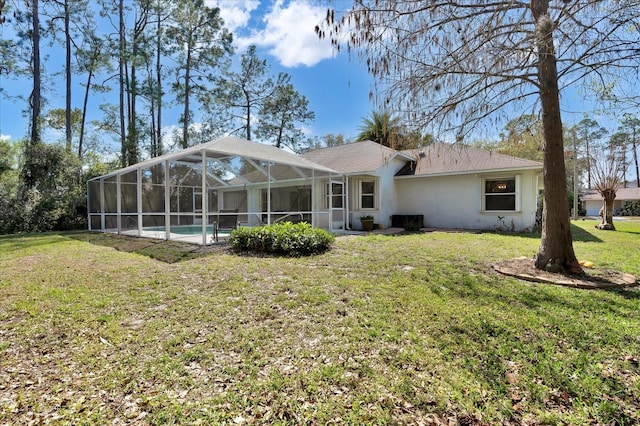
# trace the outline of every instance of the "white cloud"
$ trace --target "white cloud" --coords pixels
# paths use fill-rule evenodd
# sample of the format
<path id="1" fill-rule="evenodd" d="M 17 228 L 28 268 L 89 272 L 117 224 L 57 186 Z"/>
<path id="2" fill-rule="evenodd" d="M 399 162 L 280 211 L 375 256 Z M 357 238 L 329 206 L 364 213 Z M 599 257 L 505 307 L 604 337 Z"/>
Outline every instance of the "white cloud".
<path id="1" fill-rule="evenodd" d="M 248 25 L 252 12 L 258 8 L 260 4 L 260 0 L 236 0 L 232 1 L 216 0 L 206 0 L 205 5 L 209 7 L 220 7 L 220 14 L 224 21 L 225 25 L 231 32 L 235 33 L 237 29 L 246 27 Z"/>
<path id="2" fill-rule="evenodd" d="M 3 134 L 0 133 L 0 141 L 7 141 L 11 140 L 11 135 L 7 135 Z"/>
<path id="3" fill-rule="evenodd" d="M 325 59 L 332 58 L 334 52 L 328 40 L 319 40 L 314 30 L 315 26 L 322 22 L 326 14 L 326 7 L 312 6 L 308 0 L 293 0 L 289 2 L 279 0 L 272 4 L 271 10 L 262 17 L 264 28 L 251 30 L 248 36 L 242 36 L 236 37 L 236 44 L 241 50 L 252 44 L 264 48 L 280 62 L 284 67 L 312 66 Z"/>

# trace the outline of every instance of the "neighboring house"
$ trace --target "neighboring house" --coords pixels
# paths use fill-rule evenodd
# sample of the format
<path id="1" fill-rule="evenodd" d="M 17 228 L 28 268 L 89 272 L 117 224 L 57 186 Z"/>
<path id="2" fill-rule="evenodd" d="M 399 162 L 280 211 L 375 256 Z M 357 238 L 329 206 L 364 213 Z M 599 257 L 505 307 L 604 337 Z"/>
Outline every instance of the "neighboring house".
<path id="1" fill-rule="evenodd" d="M 208 244 L 222 235 L 219 231 L 224 223 L 254 226 L 287 220 L 308 222 L 315 226 L 335 231 L 361 228 L 359 217 L 370 214 L 381 227 L 389 227 L 408 217 L 418 221 L 418 227 L 523 230 L 535 226 L 538 195 L 542 186 L 541 163 L 456 145 L 435 144 L 418 151 L 399 151 L 368 141 L 315 150 L 300 156 L 270 146 L 233 137 L 227 137 L 147 160 L 88 181 L 89 230 Z"/>
<path id="2" fill-rule="evenodd" d="M 588 189 L 580 192 L 580 196 L 583 208 L 586 212 L 586 216 L 598 216 L 599 212 L 603 205 L 603 199 L 596 189 Z M 614 215 L 617 215 L 627 201 L 640 201 L 640 188 L 619 188 L 616 192 L 613 209 Z"/>
<path id="3" fill-rule="evenodd" d="M 392 215 L 424 215 L 423 226 L 439 228 L 493 229 L 526 230 L 535 226 L 539 194 L 542 187 L 542 163 L 457 145 L 435 144 L 426 147 L 421 150 L 397 151 L 369 141 L 315 150 L 303 155 L 306 159 L 333 169 L 344 174 L 346 183 L 345 192 L 345 203 L 349 225 L 355 229 L 360 227 L 359 216 L 370 215 L 384 227 L 392 226 Z"/>

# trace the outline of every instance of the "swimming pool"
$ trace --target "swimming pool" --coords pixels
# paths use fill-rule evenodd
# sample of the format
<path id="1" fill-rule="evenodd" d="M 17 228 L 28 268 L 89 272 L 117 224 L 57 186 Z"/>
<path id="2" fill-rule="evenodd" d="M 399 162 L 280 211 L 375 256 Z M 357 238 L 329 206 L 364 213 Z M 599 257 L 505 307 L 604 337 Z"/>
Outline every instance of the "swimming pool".
<path id="1" fill-rule="evenodd" d="M 190 235 L 202 235 L 202 225 L 176 225 L 170 227 L 170 232 L 175 234 Z M 166 226 L 157 226 L 155 227 L 143 227 L 142 230 L 152 232 L 166 232 Z M 206 233 L 209 234 L 213 233 L 213 225 L 206 225 Z"/>

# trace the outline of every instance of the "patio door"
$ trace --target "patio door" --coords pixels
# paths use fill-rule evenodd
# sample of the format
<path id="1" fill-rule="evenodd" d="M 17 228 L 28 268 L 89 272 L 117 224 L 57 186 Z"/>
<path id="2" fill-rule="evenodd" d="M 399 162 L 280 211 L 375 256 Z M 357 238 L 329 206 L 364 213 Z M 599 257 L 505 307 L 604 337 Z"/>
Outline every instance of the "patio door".
<path id="1" fill-rule="evenodd" d="M 198 225 L 202 224 L 202 194 L 201 190 L 197 189 L 193 192 L 193 209 L 194 213 L 193 224 Z"/>
<path id="2" fill-rule="evenodd" d="M 346 201 L 345 186 L 343 181 L 339 180 L 330 180 L 328 195 L 329 200 L 330 230 L 337 229 L 344 229 L 346 220 L 345 211 Z"/>

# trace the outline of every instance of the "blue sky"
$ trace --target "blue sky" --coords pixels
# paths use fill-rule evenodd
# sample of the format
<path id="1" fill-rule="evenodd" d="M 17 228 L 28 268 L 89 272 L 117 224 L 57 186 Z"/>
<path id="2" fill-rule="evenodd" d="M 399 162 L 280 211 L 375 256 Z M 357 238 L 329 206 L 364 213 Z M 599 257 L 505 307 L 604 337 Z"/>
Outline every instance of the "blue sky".
<path id="1" fill-rule="evenodd" d="M 281 71 L 290 74 L 295 88 L 309 99 L 309 108 L 315 112 L 316 118 L 305 130 L 310 136 L 321 136 L 330 133 L 354 137 L 357 133 L 363 117 L 368 116 L 374 107 L 368 98 L 372 85 L 364 64 L 344 53 L 337 54 L 332 48 L 328 40 L 319 41 L 314 32 L 315 25 L 321 22 L 326 14 L 326 3 L 313 0 L 262 1 L 244 0 L 205 0 L 206 5 L 220 7 L 226 25 L 234 34 L 234 41 L 237 57 L 251 44 L 257 45 L 259 55 L 268 60 L 274 75 Z M 0 135 L 5 138 L 18 139 L 25 136 L 28 130 L 28 118 L 21 112 L 27 108 L 25 100 L 0 95 Z M 46 67 L 47 76 L 44 93 L 46 100 L 45 109 L 64 107 L 64 79 L 62 75 L 56 76 L 50 75 L 54 68 L 61 72 L 62 66 L 59 62 L 63 55 L 62 51 L 43 46 L 43 53 L 49 57 Z M 27 96 L 31 89 L 29 79 L 15 79 L 0 73 L 0 86 L 11 95 Z M 85 77 L 74 77 L 74 107 L 82 107 L 81 99 L 84 89 L 80 84 Z M 117 104 L 116 93 L 104 95 L 95 94 L 90 102 L 94 109 L 108 100 Z M 167 126 L 178 125 L 178 110 L 164 117 Z M 0 28 L 0 36 L 9 36 L 11 28 Z M 331 4 L 338 7 L 351 2 L 338 1 Z M 93 115 L 97 117 L 99 113 L 95 111 Z"/>
<path id="2" fill-rule="evenodd" d="M 226 26 L 233 32 L 237 58 L 251 44 L 257 45 L 259 56 L 267 59 L 274 74 L 281 71 L 289 73 L 296 89 L 308 98 L 310 109 L 316 113 L 316 119 L 305 130 L 309 136 L 320 137 L 329 133 L 342 134 L 349 138 L 355 137 L 364 117 L 368 117 L 375 107 L 369 96 L 373 83 L 366 71 L 366 66 L 355 57 L 350 58 L 346 52 L 336 53 L 327 40 L 319 41 L 314 32 L 314 27 L 325 19 L 327 4 L 339 10 L 348 8 L 353 2 L 349 0 L 334 0 L 330 2 L 315 0 L 284 0 L 268 1 L 246 0 L 204 0 L 207 5 L 220 7 Z M 28 120 L 21 112 L 27 108 L 24 99 L 13 99 L 0 94 L 0 137 L 16 139 L 26 136 L 28 129 Z M 43 45 L 44 54 L 49 56 L 44 94 L 46 101 L 45 109 L 64 108 L 63 75 L 52 75 L 53 70 L 61 72 L 63 52 Z M 563 125 L 571 126 L 583 118 L 583 112 L 593 110 L 573 89 L 563 94 Z M 30 83 L 27 79 L 17 80 L 0 72 L 0 86 L 10 94 L 26 97 L 30 91 Z M 116 93 L 104 95 L 95 94 L 90 101 L 90 108 L 94 111 L 88 119 L 99 117 L 98 105 L 106 102 L 117 103 Z M 80 77 L 74 77 L 74 107 L 81 107 L 83 90 Z M 167 128 L 178 125 L 178 107 L 164 118 Z M 615 125 L 615 115 L 595 117 L 603 125 L 612 129 Z M 9 36 L 10 26 L 0 27 L 0 37 Z M 490 136 L 496 137 L 502 128 L 496 128 Z M 509 116 L 516 117 L 520 113 L 512 112 Z M 62 137 L 55 135 L 48 140 Z"/>

